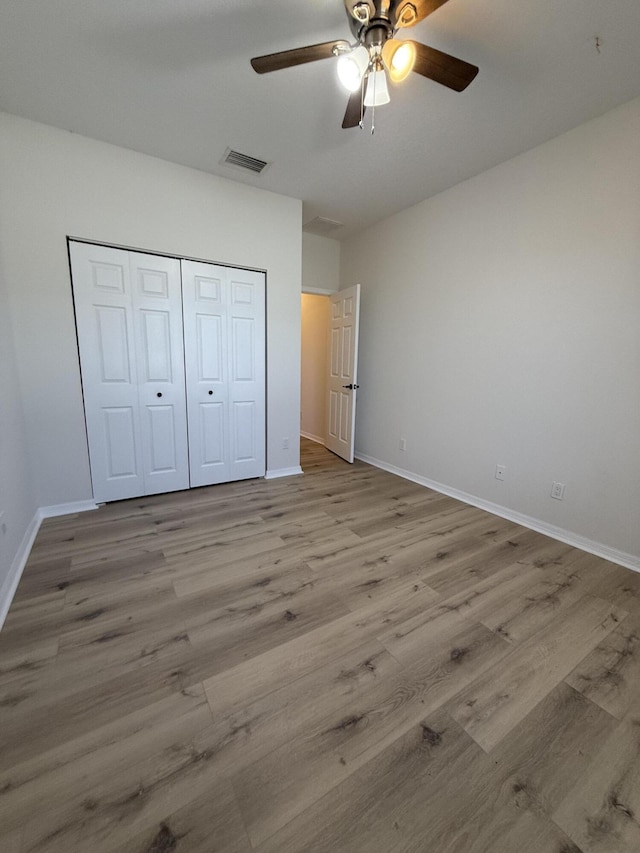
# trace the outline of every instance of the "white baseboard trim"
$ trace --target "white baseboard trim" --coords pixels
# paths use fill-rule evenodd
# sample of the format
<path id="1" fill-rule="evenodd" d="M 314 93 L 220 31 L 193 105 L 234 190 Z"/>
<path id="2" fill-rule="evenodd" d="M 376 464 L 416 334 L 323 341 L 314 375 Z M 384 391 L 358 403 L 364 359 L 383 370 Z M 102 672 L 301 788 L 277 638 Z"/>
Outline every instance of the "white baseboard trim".
<path id="1" fill-rule="evenodd" d="M 515 511 L 421 476 L 361 453 L 356 453 L 356 458 L 371 465 L 476 507 L 582 550 L 640 573 L 640 557 L 619 550 Z"/>
<path id="2" fill-rule="evenodd" d="M 300 430 L 300 436 L 307 439 L 319 444 L 325 446 L 325 440 L 319 436 Z"/>
<path id="3" fill-rule="evenodd" d="M 7 615 L 32 548 L 42 520 L 41 512 L 37 511 L 28 526 L 8 573 L 0 589 L 0 630 L 4 624 Z"/>
<path id="4" fill-rule="evenodd" d="M 303 474 L 302 468 L 299 466 L 295 466 L 296 467 L 278 469 L 268 470 L 265 475 L 265 479 L 268 480 Z"/>
<path id="5" fill-rule="evenodd" d="M 45 507 L 41 507 L 37 510 L 26 531 L 5 580 L 0 588 L 0 631 L 4 623 L 12 602 L 35 540 L 43 519 L 82 512 L 99 508 L 94 501 L 82 501 Z"/>
<path id="6" fill-rule="evenodd" d="M 73 514 L 98 509 L 98 504 L 91 500 L 87 500 L 43 507 L 38 510 L 42 519 L 47 518 Z"/>

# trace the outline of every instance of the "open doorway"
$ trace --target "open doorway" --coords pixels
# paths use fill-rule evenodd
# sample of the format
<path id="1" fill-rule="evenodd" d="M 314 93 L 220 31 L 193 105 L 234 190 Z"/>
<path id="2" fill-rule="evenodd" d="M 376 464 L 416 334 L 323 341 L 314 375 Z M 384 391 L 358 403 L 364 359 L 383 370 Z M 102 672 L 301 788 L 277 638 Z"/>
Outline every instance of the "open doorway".
<path id="1" fill-rule="evenodd" d="M 326 447 L 349 463 L 353 463 L 355 454 L 355 427 L 357 390 L 360 386 L 357 381 L 360 291 L 360 283 L 328 296 L 306 293 L 302 293 L 301 386 L 301 435 Z"/>
<path id="2" fill-rule="evenodd" d="M 330 300 L 328 295 L 309 293 L 302 293 L 301 298 L 301 408 L 300 431 L 301 436 L 323 445 L 327 442 L 328 357 L 330 318 Z"/>

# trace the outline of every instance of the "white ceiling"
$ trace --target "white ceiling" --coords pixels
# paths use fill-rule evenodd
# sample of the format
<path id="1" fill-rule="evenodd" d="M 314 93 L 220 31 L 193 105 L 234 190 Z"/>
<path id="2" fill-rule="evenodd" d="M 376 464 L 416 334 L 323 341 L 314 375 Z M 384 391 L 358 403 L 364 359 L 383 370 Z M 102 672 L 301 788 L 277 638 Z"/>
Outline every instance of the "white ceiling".
<path id="1" fill-rule="evenodd" d="M 333 59 L 257 76 L 248 63 L 253 56 L 350 36 L 343 0 L 0 0 L 0 109 L 15 114 L 303 200 L 305 223 L 317 216 L 340 220 L 346 226 L 330 234 L 338 239 L 486 169 L 640 94 L 640 0 L 451 0 L 409 32 L 411 37 L 479 66 L 480 73 L 465 92 L 459 94 L 415 74 L 392 90 L 392 102 L 376 111 L 376 132 L 340 129 L 348 96 L 338 86 Z M 227 146 L 271 162 L 260 177 L 220 163 Z"/>

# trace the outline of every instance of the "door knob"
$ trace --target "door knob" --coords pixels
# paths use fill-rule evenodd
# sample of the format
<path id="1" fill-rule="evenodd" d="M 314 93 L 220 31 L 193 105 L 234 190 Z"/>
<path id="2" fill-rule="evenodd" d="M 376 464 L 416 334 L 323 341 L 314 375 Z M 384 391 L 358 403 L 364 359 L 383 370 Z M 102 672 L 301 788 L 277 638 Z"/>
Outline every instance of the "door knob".
<path id="1" fill-rule="evenodd" d="M 157 392 L 157 397 L 160 398 L 163 396 L 162 393 L 163 392 Z"/>
<path id="2" fill-rule="evenodd" d="M 359 388 L 360 387 L 359 385 L 354 383 L 349 383 L 351 384 L 341 386 L 346 389 L 355 390 Z"/>
<path id="3" fill-rule="evenodd" d="M 208 395 L 213 395 L 213 390 L 209 390 L 208 393 Z"/>

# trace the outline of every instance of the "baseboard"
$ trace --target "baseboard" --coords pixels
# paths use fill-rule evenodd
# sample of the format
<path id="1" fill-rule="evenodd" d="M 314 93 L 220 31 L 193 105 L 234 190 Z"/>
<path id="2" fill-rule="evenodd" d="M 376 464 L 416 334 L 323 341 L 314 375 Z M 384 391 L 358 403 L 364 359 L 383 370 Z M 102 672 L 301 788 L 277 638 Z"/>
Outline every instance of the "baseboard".
<path id="1" fill-rule="evenodd" d="M 39 514 L 42 519 L 47 518 L 73 514 L 97 509 L 98 505 L 92 500 L 87 500 L 43 507 L 39 508 Z"/>
<path id="2" fill-rule="evenodd" d="M 42 521 L 46 518 L 78 513 L 99 508 L 93 501 L 81 501 L 39 508 L 36 512 L 25 533 L 5 580 L 0 588 L 0 631 L 3 625 L 10 607 Z"/>
<path id="3" fill-rule="evenodd" d="M 300 430 L 300 436 L 307 439 L 319 444 L 325 446 L 325 439 L 310 433 Z"/>
<path id="4" fill-rule="evenodd" d="M 41 512 L 37 511 L 28 526 L 8 573 L 0 589 L 0 630 L 4 624 L 7 615 L 32 548 L 42 520 Z"/>
<path id="5" fill-rule="evenodd" d="M 577 548 L 640 573 L 640 557 L 619 550 L 523 514 L 421 476 L 361 453 L 356 453 L 356 458 L 366 463 L 471 505 Z"/>
<path id="6" fill-rule="evenodd" d="M 268 470 L 265 475 L 265 479 L 268 480 L 285 477 L 303 474 L 302 468 L 299 466 L 279 469 Z"/>

